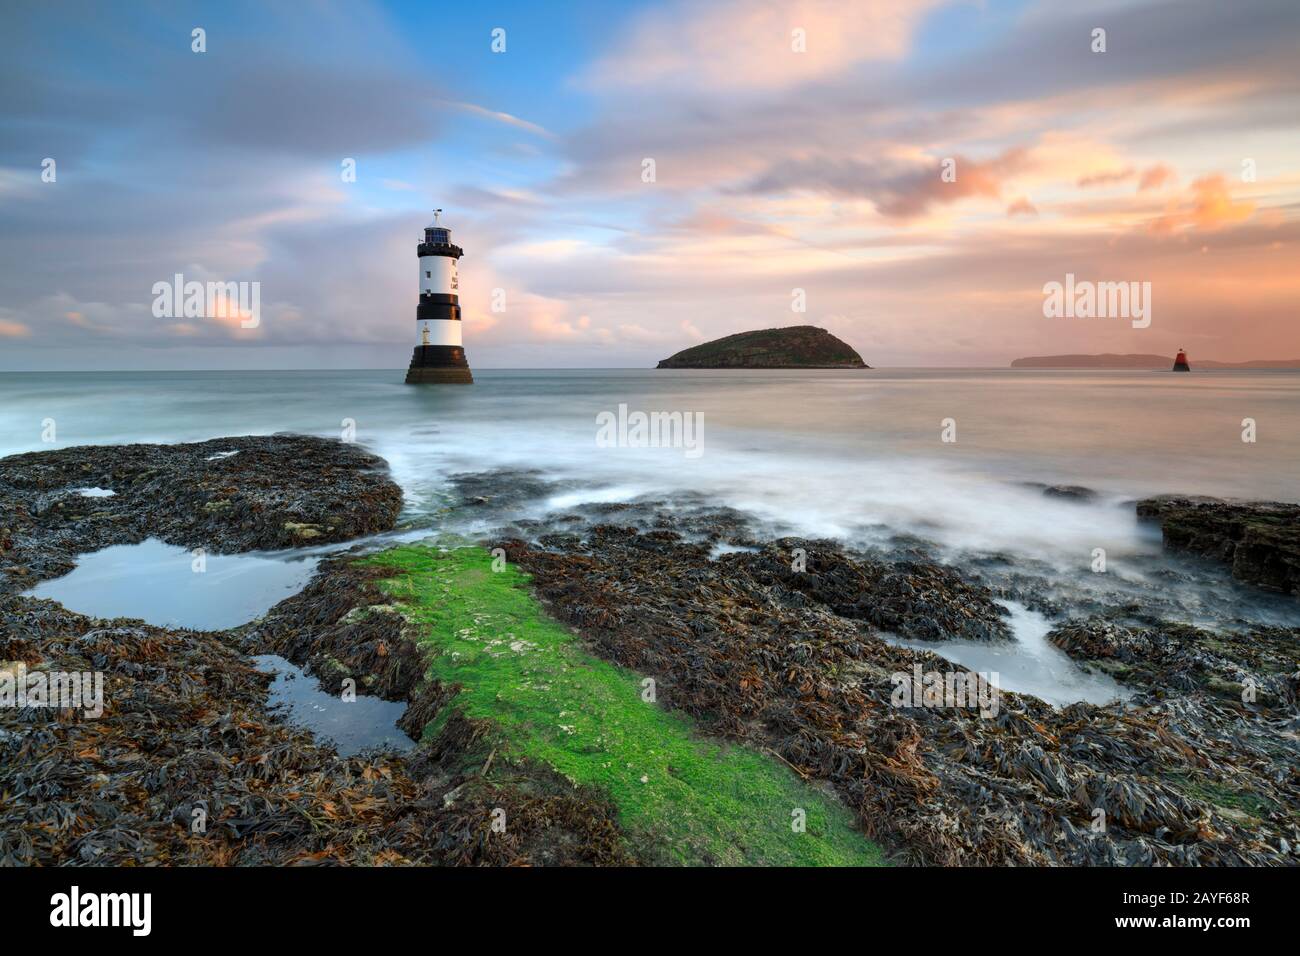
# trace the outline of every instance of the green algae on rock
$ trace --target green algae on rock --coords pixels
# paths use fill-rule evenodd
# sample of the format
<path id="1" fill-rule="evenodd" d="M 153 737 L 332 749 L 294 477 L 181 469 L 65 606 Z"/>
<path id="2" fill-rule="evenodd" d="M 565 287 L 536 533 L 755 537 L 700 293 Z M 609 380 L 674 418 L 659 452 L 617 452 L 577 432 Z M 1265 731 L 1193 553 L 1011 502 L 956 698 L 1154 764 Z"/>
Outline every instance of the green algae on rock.
<path id="1" fill-rule="evenodd" d="M 410 702 L 401 728 L 421 728 L 445 688 L 423 685 L 422 655 L 402 636 L 403 617 L 375 609 L 383 597 L 373 585 L 374 573 L 342 558 L 323 563 L 314 582 L 252 625 L 224 633 L 162 628 L 130 620 L 97 620 L 67 611 L 52 601 L 0 594 L 0 661 L 20 662 L 30 669 L 104 672 L 104 712 L 97 720 L 46 707 L 0 708 L 0 865 L 629 865 L 636 862 L 606 798 L 534 763 L 486 773 L 482 729 L 452 714 L 436 741 L 402 754 L 380 749 L 342 757 L 331 744 L 286 721 L 268 704 L 269 675 L 244 652 L 270 645 L 311 664 L 325 691 L 337 694 L 343 678 L 357 678 L 358 690 Z M 508 808 L 508 828 L 500 834 L 491 830 L 495 809 Z"/>
<path id="2" fill-rule="evenodd" d="M 869 865 L 881 862 L 880 851 L 853 827 L 853 814 L 831 795 L 806 782 L 771 754 L 701 736 L 690 719 L 655 703 L 653 681 L 596 657 L 567 629 L 547 616 L 528 591 L 526 576 L 478 547 L 444 551 L 407 545 L 365 559 L 391 574 L 381 585 L 404 610 L 428 652 L 431 676 L 443 686 L 459 688 L 424 732 L 426 740 L 436 737 L 445 721 L 459 715 L 494 727 L 498 761 L 527 760 L 547 765 L 576 784 L 593 787 L 609 795 L 638 855 L 646 862 L 688 864 Z"/>
<path id="3" fill-rule="evenodd" d="M 965 706 L 897 706 L 892 698 L 897 676 L 915 668 L 959 672 L 966 670 L 928 651 L 892 646 L 872 631 L 872 604 L 883 598 L 889 618 L 947 628 L 975 592 L 947 587 L 879 588 L 872 561 L 831 543 L 785 538 L 756 550 L 720 554 L 681 537 L 670 518 L 652 532 L 603 524 L 535 543 L 513 538 L 499 541 L 509 560 L 524 569 L 549 611 L 578 630 L 600 656 L 659 679 L 660 701 L 692 717 L 707 731 L 777 753 L 808 779 L 830 785 L 857 815 L 867 837 L 881 840 L 895 860 L 932 865 L 1273 865 L 1294 862 L 1294 833 L 1300 810 L 1292 735 L 1296 695 L 1279 682 L 1251 708 L 1200 687 L 1135 701 L 1053 707 L 1034 697 L 1002 690 L 999 713 L 992 720 Z M 1202 795 L 1247 790 L 1272 809 L 1262 818 L 1244 819 L 1238 809 Z M 800 551 L 807 584 L 781 571 Z M 1092 829 L 1097 808 L 1107 815 L 1104 833 Z M 1229 659 L 1235 651 L 1224 645 L 1216 652 Z"/>

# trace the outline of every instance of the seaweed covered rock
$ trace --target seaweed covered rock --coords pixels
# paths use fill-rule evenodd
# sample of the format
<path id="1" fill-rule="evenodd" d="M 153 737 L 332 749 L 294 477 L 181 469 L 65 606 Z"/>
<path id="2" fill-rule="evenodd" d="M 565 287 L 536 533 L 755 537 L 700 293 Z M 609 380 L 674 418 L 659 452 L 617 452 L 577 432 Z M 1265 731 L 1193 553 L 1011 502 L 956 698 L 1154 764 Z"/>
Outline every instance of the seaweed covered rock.
<path id="1" fill-rule="evenodd" d="M 407 623 L 399 608 L 387 602 L 372 583 L 383 574 L 379 568 L 367 567 L 346 556 L 324 561 L 305 588 L 271 608 L 263 617 L 231 632 L 239 647 L 249 654 L 275 654 L 301 666 L 318 679 L 326 693 L 338 693 L 345 678 L 354 680 L 357 691 L 393 701 L 408 701 L 415 705 L 410 711 L 437 710 L 421 703 L 421 694 L 436 692 L 423 685 L 427 670 L 423 655 L 407 631 Z M 403 721 L 403 729 L 418 740 L 425 724 Z"/>
<path id="2" fill-rule="evenodd" d="M 1199 690 L 1223 699 L 1270 709 L 1295 710 L 1300 680 L 1300 628 L 1256 627 L 1240 633 L 1215 633 L 1184 624 L 1164 622 L 1141 627 L 1129 627 L 1101 617 L 1058 625 L 1046 638 L 1082 664 L 1109 673 L 1118 680 L 1161 698 Z"/>
<path id="3" fill-rule="evenodd" d="M 224 438 L 192 444 L 81 446 L 0 458 L 0 594 L 70 571 L 78 554 L 155 537 L 172 544 L 224 553 L 341 541 L 393 527 L 401 508 L 402 496 L 383 460 L 352 444 L 310 436 L 278 435 Z"/>
<path id="4" fill-rule="evenodd" d="M 992 593 L 983 586 L 967 581 L 953 569 L 923 560 L 888 562 L 850 556 L 836 542 L 785 538 L 768 545 L 757 556 L 728 559 L 745 564 L 751 572 L 814 599 L 840 616 L 862 620 L 912 639 L 935 641 L 960 640 L 1009 640 L 1005 609 L 993 601 Z"/>
<path id="5" fill-rule="evenodd" d="M 1300 595 L 1300 505 L 1280 502 L 1236 502 L 1204 497 L 1160 496 L 1139 501 L 1136 506 L 1138 517 L 1159 521 L 1165 547 L 1206 556 L 1228 564 L 1234 578 L 1271 590 Z"/>
<path id="6" fill-rule="evenodd" d="M 656 678 L 660 703 L 687 712 L 711 732 L 775 752 L 807 779 L 827 782 L 856 813 L 867 835 L 883 841 L 901 861 L 940 865 L 1250 865 L 1296 863 L 1294 834 L 1300 823 L 1300 778 L 1294 746 L 1282 728 L 1295 718 L 1294 707 L 1250 708 L 1198 687 L 1135 706 L 1075 704 L 1058 710 L 1030 696 L 1001 691 L 995 714 L 950 701 L 900 705 L 895 692 L 916 670 L 956 677 L 970 672 L 936 655 L 889 644 L 873 632 L 867 609 L 872 593 L 888 598 L 891 623 L 934 619 L 933 605 L 956 593 L 946 573 L 922 574 L 925 585 L 896 583 L 914 572 L 903 566 L 882 569 L 821 542 L 784 539 L 759 549 L 712 556 L 710 549 L 677 538 L 667 525 L 654 535 L 603 525 L 543 543 L 508 537 L 492 542 L 525 571 L 554 614 L 575 628 L 601 656 Z M 805 549 L 806 571 L 792 570 L 794 546 Z M 1105 832 L 1093 831 L 1098 808 L 1106 814 Z"/>
<path id="7" fill-rule="evenodd" d="M 98 621 L 66 611 L 52 601 L 0 596 L 0 659 L 48 671 L 103 673 L 102 715 L 34 706 L 0 709 L 0 865 L 392 865 L 632 864 L 613 810 L 600 794 L 574 787 L 547 768 L 525 765 L 488 777 L 480 727 L 458 715 L 444 721 L 435 737 L 410 753 L 369 752 L 346 758 L 267 707 L 271 678 L 235 647 L 238 635 L 158 628 L 135 621 Z M 337 565 L 322 570 L 322 585 L 295 605 L 297 627 L 310 632 L 383 600 L 363 577 L 341 573 Z M 387 689 L 412 693 L 408 732 L 418 733 L 438 709 L 440 688 L 394 679 Z M 360 670 L 360 655 L 376 652 L 372 641 L 352 649 L 342 641 L 330 646 Z M 494 808 L 508 808 L 508 832 L 491 833 Z M 391 658 L 410 660 L 399 634 L 380 629 L 392 641 Z"/>
<path id="8" fill-rule="evenodd" d="M 351 445 L 301 435 L 220 439 L 196 444 L 86 447 L 0 459 L 0 671 L 103 674 L 101 715 L 36 706 L 0 709 L 0 865 L 616 864 L 633 862 L 612 809 L 600 794 L 576 788 L 547 768 L 519 764 L 488 780 L 481 727 L 450 714 L 433 738 L 411 753 L 372 752 L 345 758 L 308 731 L 290 726 L 269 704 L 270 674 L 257 670 L 248 653 L 274 652 L 309 665 L 329 691 L 354 676 L 359 690 L 409 702 L 401 727 L 418 739 L 447 696 L 435 682 L 423 681 L 422 659 L 395 616 L 375 609 L 385 601 L 366 574 L 341 561 L 324 562 L 307 590 L 269 612 L 260 630 L 213 633 L 86 618 L 49 602 L 7 593 L 27 583 L 67 572 L 81 552 L 151 538 L 223 552 L 337 541 L 393 527 L 402 499 L 382 460 Z M 509 832 L 491 834 L 492 811 L 509 807 Z"/>

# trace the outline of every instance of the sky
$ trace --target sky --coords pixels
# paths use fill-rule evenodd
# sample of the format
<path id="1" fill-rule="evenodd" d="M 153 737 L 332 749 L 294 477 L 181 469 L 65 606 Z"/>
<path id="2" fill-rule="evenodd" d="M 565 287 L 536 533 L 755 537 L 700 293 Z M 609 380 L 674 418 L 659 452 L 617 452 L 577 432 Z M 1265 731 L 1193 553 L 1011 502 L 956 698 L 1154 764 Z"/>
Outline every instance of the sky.
<path id="1" fill-rule="evenodd" d="M 744 330 L 810 323 L 831 330 L 876 366 L 1004 366 L 1016 356 L 1086 352 L 1144 352 L 1228 361 L 1300 357 L 1300 10 L 1295 0 L 1099 0 L 1091 3 L 912 0 L 729 0 L 436 4 L 424 2 L 7 3 L 0 10 L 0 369 L 404 368 L 416 339 L 417 240 L 438 206 L 460 247 L 464 347 L 473 368 L 644 367 L 698 342 Z M 155 285 L 181 273 L 186 280 L 259 283 L 259 326 L 232 316 L 155 316 Z M 1045 284 L 1075 281 L 1150 283 L 1150 318 L 1044 316 Z"/>

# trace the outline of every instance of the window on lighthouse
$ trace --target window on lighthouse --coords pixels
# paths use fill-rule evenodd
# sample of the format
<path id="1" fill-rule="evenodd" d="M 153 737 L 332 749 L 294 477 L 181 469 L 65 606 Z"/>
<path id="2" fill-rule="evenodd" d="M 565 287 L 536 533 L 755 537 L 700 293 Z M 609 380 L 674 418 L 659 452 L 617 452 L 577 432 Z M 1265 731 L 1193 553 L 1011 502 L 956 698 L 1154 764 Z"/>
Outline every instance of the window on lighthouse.
<path id="1" fill-rule="evenodd" d="M 431 278 L 431 271 L 426 271 L 426 278 Z"/>

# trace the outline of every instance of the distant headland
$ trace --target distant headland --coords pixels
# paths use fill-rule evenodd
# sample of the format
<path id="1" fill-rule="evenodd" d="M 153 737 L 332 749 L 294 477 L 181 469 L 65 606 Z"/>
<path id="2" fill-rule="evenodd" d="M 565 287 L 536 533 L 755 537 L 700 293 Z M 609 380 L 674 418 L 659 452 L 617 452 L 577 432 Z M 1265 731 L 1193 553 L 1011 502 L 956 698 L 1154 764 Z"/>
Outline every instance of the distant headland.
<path id="1" fill-rule="evenodd" d="M 812 326 L 794 326 L 738 333 L 685 349 L 658 363 L 659 369 L 720 369 L 729 368 L 774 369 L 803 368 L 813 369 L 852 368 L 864 369 L 870 368 L 853 348 L 824 329 Z"/>
<path id="2" fill-rule="evenodd" d="M 1070 354 L 1017 358 L 1010 363 L 1011 368 L 1082 368 L 1105 369 L 1145 369 L 1168 370 L 1174 360 L 1173 356 L 1136 353 L 1123 354 L 1111 353 L 1096 354 Z M 1280 360 L 1254 360 L 1243 362 L 1221 362 L 1193 358 L 1194 368 L 1202 369 L 1300 369 L 1300 359 Z"/>

